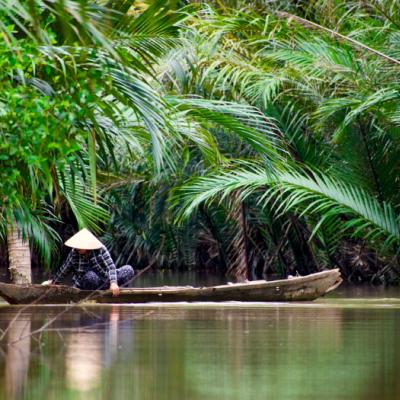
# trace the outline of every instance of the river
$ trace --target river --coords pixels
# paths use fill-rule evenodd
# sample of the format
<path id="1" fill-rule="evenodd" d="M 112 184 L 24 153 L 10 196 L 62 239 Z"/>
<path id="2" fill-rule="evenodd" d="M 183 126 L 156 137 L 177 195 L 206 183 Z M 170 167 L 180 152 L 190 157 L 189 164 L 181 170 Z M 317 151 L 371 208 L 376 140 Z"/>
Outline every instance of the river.
<path id="1" fill-rule="evenodd" d="M 69 307 L 51 306 L 17 307 L 0 304 L 0 375 L 0 399 L 26 399 L 33 400 L 62 399 L 211 400 L 275 400 L 311 400 L 315 399 L 366 400 L 392 400 L 400 398 L 400 353 L 398 343 L 400 331 L 400 292 L 397 287 L 390 290 L 344 287 L 329 296 L 314 302 L 289 304 L 277 303 L 213 303 L 127 305 L 123 306 L 90 304 Z"/>

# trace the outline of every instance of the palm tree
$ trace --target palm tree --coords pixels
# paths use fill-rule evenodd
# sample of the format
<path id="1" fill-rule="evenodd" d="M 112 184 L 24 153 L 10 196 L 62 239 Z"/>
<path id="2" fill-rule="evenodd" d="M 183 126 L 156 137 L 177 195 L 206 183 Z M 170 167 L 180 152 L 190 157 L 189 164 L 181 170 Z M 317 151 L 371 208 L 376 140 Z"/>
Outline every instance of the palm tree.
<path id="1" fill-rule="evenodd" d="M 211 243 L 216 243 L 218 256 L 211 264 L 230 264 L 226 251 L 228 247 L 233 249 L 236 232 L 234 226 L 240 216 L 232 214 L 229 206 L 222 208 L 219 213 L 207 213 L 204 209 L 202 214 L 189 221 L 183 226 L 177 226 L 174 222 L 174 214 L 169 208 L 169 196 L 171 187 L 181 184 L 186 178 L 202 171 L 205 166 L 223 165 L 229 162 L 227 154 L 223 154 L 217 143 L 223 141 L 233 148 L 247 146 L 249 153 L 257 150 L 264 153 L 265 163 L 280 158 L 280 150 L 276 138 L 276 128 L 272 121 L 265 121 L 265 117 L 254 107 L 223 101 L 215 101 L 198 97 L 169 96 L 165 98 L 171 107 L 171 117 L 174 121 L 175 140 L 169 144 L 172 162 L 165 166 L 160 174 L 154 174 L 154 160 L 149 157 L 138 160 L 133 166 L 126 162 L 130 154 L 124 148 L 120 148 L 119 159 L 122 165 L 129 164 L 127 168 L 118 172 L 126 178 L 117 177 L 115 181 L 106 183 L 108 204 L 112 204 L 111 209 L 112 218 L 105 240 L 108 245 L 118 256 L 117 261 L 151 264 L 161 267 L 173 267 L 186 268 L 196 266 L 202 258 L 201 251 Z M 223 221 L 229 228 L 222 233 L 216 227 Z M 227 239 L 225 243 L 221 243 L 221 237 Z M 234 259 L 233 251 L 229 258 Z"/>
<path id="2" fill-rule="evenodd" d="M 192 47 L 187 51 L 190 68 L 175 68 L 177 72 L 188 71 L 188 78 L 177 80 L 201 86 L 209 95 L 248 103 L 259 108 L 268 118 L 274 118 L 281 132 L 280 145 L 286 152 L 286 163 L 268 164 L 264 169 L 258 169 L 259 160 L 252 160 L 248 174 L 242 169 L 211 174 L 209 182 L 206 178 L 195 179 L 176 192 L 174 203 L 184 202 L 188 210 L 220 196 L 226 197 L 237 190 L 244 192 L 243 198 L 248 202 L 258 201 L 245 193 L 267 186 L 266 176 L 274 177 L 274 196 L 282 202 L 280 213 L 274 215 L 275 220 L 285 218 L 281 225 L 289 228 L 281 233 L 288 237 L 305 228 L 305 239 L 314 239 L 314 246 L 324 249 L 332 262 L 336 262 L 335 253 L 343 237 L 354 234 L 371 247 L 377 249 L 388 265 L 397 253 L 392 244 L 397 242 L 396 226 L 398 219 L 395 210 L 399 203 L 397 179 L 398 169 L 398 143 L 394 138 L 397 134 L 398 87 L 397 79 L 399 64 L 396 57 L 398 51 L 392 39 L 398 29 L 394 10 L 386 3 L 363 6 L 358 3 L 338 2 L 334 11 L 324 4 L 289 2 L 273 2 L 264 6 L 242 5 L 241 9 L 230 9 L 226 6 L 205 7 L 191 19 Z M 293 171 L 286 166 L 293 166 L 298 184 L 284 181 Z M 315 216 L 313 207 L 319 200 L 325 205 Z M 301 235 L 289 240 L 291 248 L 301 239 Z M 313 193 L 314 185 L 320 186 L 321 192 Z M 223 187 L 231 179 L 232 188 Z M 271 207 L 272 196 L 266 204 Z M 259 172 L 254 176 L 253 168 Z"/>
<path id="3" fill-rule="evenodd" d="M 97 189 L 97 178 L 112 205 L 109 243 L 124 259 L 135 258 L 162 266 L 221 265 L 238 276 L 252 272 L 308 273 L 325 266 L 349 264 L 343 249 L 361 246 L 374 255 L 375 261 L 370 277 L 395 269 L 397 259 L 399 187 L 399 92 L 398 7 L 392 2 L 274 2 L 198 2 L 180 12 L 173 12 L 161 1 L 133 5 L 129 2 L 90 3 L 36 2 L 38 7 L 18 1 L 13 9 L 3 5 L 1 29 L 6 40 L 1 47 L 4 60 L 12 60 L 3 69 L 2 128 L 8 143 L 22 138 L 27 126 L 36 132 L 58 131 L 65 140 L 35 159 L 33 147 L 18 154 L 18 165 L 1 158 L 2 167 L 10 167 L 0 189 L 5 211 L 1 224 L 3 235 L 15 221 L 22 232 L 20 239 L 35 239 L 44 248 L 45 220 L 54 218 L 50 203 L 59 207 L 67 200 L 80 225 L 99 225 L 107 219 Z M 16 111 L 21 105 L 33 111 L 18 119 Z M 47 228 L 47 238 L 55 233 Z M 33 177 L 29 183 L 20 177 Z"/>
<path id="4" fill-rule="evenodd" d="M 105 221 L 105 212 L 97 206 L 88 206 L 96 200 L 97 158 L 113 153 L 113 137 L 122 136 L 129 144 L 129 137 L 137 135 L 145 128 L 151 137 L 153 153 L 159 168 L 165 155 L 162 140 L 167 123 L 167 108 L 158 93 L 152 89 L 148 81 L 152 79 L 152 66 L 156 57 L 175 44 L 176 26 L 180 18 L 158 2 L 144 10 L 135 11 L 128 2 L 109 2 L 106 7 L 95 2 L 18 2 L 0 5 L 2 41 L 1 57 L 4 61 L 2 71 L 2 117 L 3 149 L 13 148 L 13 159 L 3 156 L 1 161 L 5 184 L 1 186 L 2 210 L 1 230 L 4 236 L 7 231 L 11 270 L 15 281 L 30 283 L 29 240 L 35 241 L 48 261 L 52 248 L 49 237 L 57 238 L 55 231 L 46 226 L 41 216 L 43 205 L 64 198 L 68 201 L 80 224 L 99 229 L 97 223 Z M 75 178 L 81 178 L 91 185 L 83 185 Z M 81 189 L 86 186 L 92 187 L 92 193 Z"/>

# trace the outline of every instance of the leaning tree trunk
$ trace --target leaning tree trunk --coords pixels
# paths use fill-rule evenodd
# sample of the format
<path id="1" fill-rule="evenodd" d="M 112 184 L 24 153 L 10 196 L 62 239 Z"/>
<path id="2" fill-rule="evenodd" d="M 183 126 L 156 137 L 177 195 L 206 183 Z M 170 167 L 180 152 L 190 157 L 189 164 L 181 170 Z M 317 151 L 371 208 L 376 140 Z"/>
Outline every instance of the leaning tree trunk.
<path id="1" fill-rule="evenodd" d="M 15 223 L 9 225 L 7 237 L 7 241 L 9 262 L 9 269 L 12 282 L 16 284 L 31 284 L 31 256 L 29 242 L 22 237 L 22 232 L 18 228 L 17 224 Z"/>

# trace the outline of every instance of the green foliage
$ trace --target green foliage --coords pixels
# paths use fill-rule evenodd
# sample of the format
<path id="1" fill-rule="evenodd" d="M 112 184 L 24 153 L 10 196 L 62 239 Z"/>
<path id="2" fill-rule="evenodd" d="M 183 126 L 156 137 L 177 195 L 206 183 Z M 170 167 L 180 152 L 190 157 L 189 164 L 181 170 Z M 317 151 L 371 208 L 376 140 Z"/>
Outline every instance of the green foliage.
<path id="1" fill-rule="evenodd" d="M 0 47 L 0 134 L 0 166 L 1 170 L 0 205 L 2 213 L 1 230 L 4 235 L 8 224 L 15 219 L 25 236 L 43 245 L 49 237 L 44 226 L 41 231 L 35 217 L 45 203 L 59 202 L 62 197 L 68 202 L 80 227 L 86 226 L 98 232 L 108 218 L 103 203 L 97 201 L 97 162 L 108 160 L 102 166 L 109 168 L 108 157 L 116 164 L 114 145 L 120 136 L 125 138 L 137 134 L 137 126 L 148 130 L 158 169 L 165 158 L 163 138 L 167 122 L 167 109 L 160 96 L 147 81 L 154 75 L 153 63 L 175 44 L 179 14 L 171 14 L 160 1 L 138 13 L 133 13 L 129 2 L 111 2 L 106 6 L 85 1 L 55 2 L 50 3 L 38 0 L 33 2 L 0 2 L 0 32 L 3 38 Z M 48 261 L 49 247 L 39 246 Z M 55 231 L 47 230 L 53 237 L 57 238 Z M 129 144 L 135 141 L 125 140 Z"/>
<path id="2" fill-rule="evenodd" d="M 381 204 L 373 197 L 363 190 L 332 177 L 319 173 L 310 173 L 306 175 L 294 171 L 278 173 L 272 175 L 261 169 L 248 170 L 244 169 L 239 169 L 234 171 L 195 179 L 191 182 L 178 189 L 174 197 L 175 203 L 179 203 L 182 208 L 182 217 L 187 217 L 203 202 L 209 203 L 217 197 L 220 201 L 239 189 L 243 201 L 254 192 L 258 192 L 258 203 L 262 206 L 267 205 L 271 207 L 277 217 L 290 211 L 297 211 L 300 216 L 309 215 L 318 215 L 314 233 L 323 225 L 325 229 L 331 230 L 335 229 L 338 236 L 343 235 L 348 229 L 353 234 L 369 240 L 373 243 L 380 240 L 386 246 L 400 243 L 399 217 L 394 210 L 388 203 Z M 352 219 L 341 218 L 346 216 Z"/>
<path id="3" fill-rule="evenodd" d="M 200 171 L 200 178 L 193 178 L 173 191 L 172 206 L 177 212 L 177 220 L 181 225 L 205 203 L 209 210 L 221 206 L 240 190 L 241 198 L 256 216 L 262 227 L 262 208 L 267 207 L 273 218 L 287 227 L 281 247 L 289 258 L 293 240 L 286 241 L 294 227 L 293 215 L 300 219 L 305 230 L 309 229 L 308 241 L 321 261 L 321 249 L 333 257 L 339 251 L 341 242 L 355 237 L 387 260 L 395 260 L 399 238 L 398 195 L 399 151 L 397 113 L 399 102 L 398 74 L 400 66 L 395 38 L 398 28 L 392 2 L 363 6 L 358 3 L 337 1 L 335 5 L 325 2 L 277 2 L 265 4 L 251 4 L 229 9 L 225 2 L 214 7 L 204 6 L 190 21 L 189 41 L 182 60 L 170 63 L 176 89 L 187 92 L 201 90 L 201 95 L 249 104 L 256 107 L 279 128 L 277 145 L 285 161 L 274 158 L 271 163 L 260 167 L 263 153 L 259 148 L 250 160 L 245 149 L 235 156 L 242 162 Z M 268 225 L 270 229 L 262 239 L 268 243 L 280 229 Z M 243 159 L 247 160 L 243 170 Z"/>
<path id="4" fill-rule="evenodd" d="M 27 224 L 26 228 L 52 214 L 43 204 L 56 204 L 56 210 L 67 201 L 79 226 L 90 226 L 99 233 L 107 220 L 107 208 L 111 217 L 105 238 L 120 260 L 136 260 L 164 267 L 210 265 L 244 264 L 264 271 L 296 272 L 303 264 L 330 266 L 338 260 L 343 243 L 360 243 L 389 266 L 396 263 L 399 229 L 400 89 L 398 79 L 400 61 L 398 4 L 388 1 L 367 3 L 336 1 L 217 2 L 197 3 L 177 10 L 176 2 L 128 2 L 38 1 L 29 2 L 0 3 L 0 32 L 4 39 L 0 45 L 0 192 L 3 233 L 10 217 Z"/>

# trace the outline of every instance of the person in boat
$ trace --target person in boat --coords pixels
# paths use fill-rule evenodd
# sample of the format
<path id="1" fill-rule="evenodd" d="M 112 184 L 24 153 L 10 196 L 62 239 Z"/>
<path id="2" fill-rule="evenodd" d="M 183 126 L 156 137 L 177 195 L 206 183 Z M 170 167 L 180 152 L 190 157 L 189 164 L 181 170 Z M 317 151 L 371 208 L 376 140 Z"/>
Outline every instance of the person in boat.
<path id="1" fill-rule="evenodd" d="M 108 289 L 112 291 L 113 296 L 118 296 L 120 292 L 119 286 L 126 284 L 134 277 L 134 271 L 131 265 L 126 265 L 117 269 L 106 247 L 88 230 L 84 228 L 65 242 L 65 245 L 72 248 L 66 259 L 53 278 L 44 284 L 55 285 L 60 283 L 68 273 L 72 272 L 72 279 L 75 287 L 85 290 Z"/>

